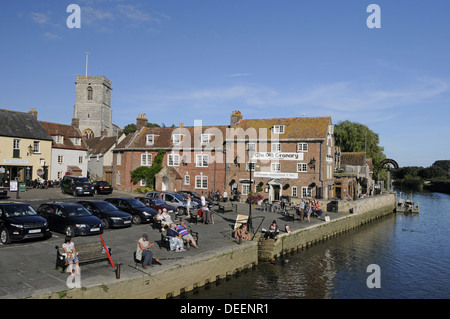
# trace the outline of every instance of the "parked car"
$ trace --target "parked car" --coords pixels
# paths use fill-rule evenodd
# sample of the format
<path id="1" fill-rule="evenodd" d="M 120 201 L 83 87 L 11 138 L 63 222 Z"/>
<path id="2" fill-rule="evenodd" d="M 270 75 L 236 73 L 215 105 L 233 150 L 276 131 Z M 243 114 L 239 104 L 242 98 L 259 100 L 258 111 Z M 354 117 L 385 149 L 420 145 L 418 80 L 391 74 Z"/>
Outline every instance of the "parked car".
<path id="1" fill-rule="evenodd" d="M 110 194 L 113 192 L 113 188 L 108 182 L 104 181 L 96 181 L 93 183 L 95 195 L 96 194 Z"/>
<path id="2" fill-rule="evenodd" d="M 84 177 L 65 175 L 61 182 L 61 189 L 62 193 L 70 193 L 75 197 L 81 195 L 87 195 L 94 196 L 94 187 L 88 178 Z"/>
<path id="3" fill-rule="evenodd" d="M 19 203 L 10 202 L 6 203 L 0 203 L 0 240 L 2 244 L 9 244 L 13 241 L 20 241 L 33 238 L 48 238 L 52 237 L 47 220 L 37 214 L 35 210 L 28 204 L 24 203 Z"/>
<path id="4" fill-rule="evenodd" d="M 132 198 L 125 198 L 120 197 L 116 198 L 107 198 L 104 200 L 116 206 L 119 209 L 132 215 L 132 220 L 134 224 L 149 223 L 153 222 L 153 218 L 157 213 L 157 211 L 151 208 L 146 206 L 141 202 L 136 199 Z"/>
<path id="5" fill-rule="evenodd" d="M 201 204 L 201 195 L 194 191 L 180 191 L 177 193 L 183 193 L 189 195 L 190 195 L 191 199 L 195 200 L 196 202 L 200 202 Z M 210 208 L 213 204 L 213 202 L 207 198 L 206 197 L 208 196 L 205 196 L 205 201 L 208 205 Z"/>
<path id="6" fill-rule="evenodd" d="M 108 202 L 101 200 L 97 201 L 79 201 L 76 203 L 83 205 L 90 213 L 99 218 L 103 221 L 105 229 L 110 228 L 127 227 L 131 227 L 132 222 L 132 218 L 131 214 L 121 211 L 115 206 Z"/>
<path id="7" fill-rule="evenodd" d="M 140 197 L 136 197 L 134 198 L 145 204 L 146 206 L 156 210 L 162 209 L 166 208 L 168 213 L 174 213 L 176 210 L 176 208 L 172 206 L 168 205 L 167 205 L 161 200 L 156 198 Z"/>
<path id="8" fill-rule="evenodd" d="M 48 221 L 50 229 L 59 232 L 64 233 L 68 236 L 74 237 L 80 235 L 85 235 L 102 234 L 104 226 L 102 220 L 97 217 L 92 215 L 89 211 L 80 204 L 51 202 L 53 203 L 45 203 L 40 205 L 38 209 L 38 214 L 43 217 Z"/>
<path id="9" fill-rule="evenodd" d="M 6 188 L 4 187 L 0 187 L 0 198 L 6 198 L 8 193 Z"/>
<path id="10" fill-rule="evenodd" d="M 175 207 L 180 215 L 186 214 L 186 207 L 187 203 L 185 198 L 181 195 L 177 193 L 166 192 L 150 191 L 145 194 L 145 197 L 154 198 L 160 199 L 159 198 L 160 194 L 162 193 L 162 198 L 161 200 L 167 205 Z M 191 209 L 194 209 L 200 207 L 193 201 L 191 201 Z"/>

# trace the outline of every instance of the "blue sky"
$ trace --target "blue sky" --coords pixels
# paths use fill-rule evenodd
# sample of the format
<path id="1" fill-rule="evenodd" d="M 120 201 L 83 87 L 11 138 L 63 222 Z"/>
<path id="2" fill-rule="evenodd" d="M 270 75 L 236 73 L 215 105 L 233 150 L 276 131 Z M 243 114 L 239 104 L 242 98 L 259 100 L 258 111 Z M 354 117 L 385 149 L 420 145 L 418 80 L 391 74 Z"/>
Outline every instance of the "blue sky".
<path id="1" fill-rule="evenodd" d="M 332 116 L 333 123 L 346 120 L 362 123 L 378 134 L 387 157 L 395 159 L 402 166 L 430 166 L 435 160 L 450 159 L 450 62 L 450 2 L 445 0 L 417 1 L 307 0 L 154 0 L 150 1 L 124 0 L 19 0 L 1 3 L 0 19 L 1 51 L 0 108 L 27 112 L 36 107 L 40 120 L 70 124 L 73 114 L 76 74 L 85 75 L 85 51 L 89 52 L 89 75 L 104 75 L 112 81 L 112 100 L 113 122 L 121 127 L 135 122 L 138 114 L 145 113 L 150 122 L 169 125 L 183 123 L 191 126 L 198 118 L 206 125 L 228 125 L 232 110 L 240 110 L 245 118 Z M 71 2 L 81 7 L 81 29 L 69 29 L 65 23 L 69 15 L 65 10 Z M 371 29 L 366 26 L 367 8 L 370 3 L 378 4 L 381 10 L 381 29 Z"/>

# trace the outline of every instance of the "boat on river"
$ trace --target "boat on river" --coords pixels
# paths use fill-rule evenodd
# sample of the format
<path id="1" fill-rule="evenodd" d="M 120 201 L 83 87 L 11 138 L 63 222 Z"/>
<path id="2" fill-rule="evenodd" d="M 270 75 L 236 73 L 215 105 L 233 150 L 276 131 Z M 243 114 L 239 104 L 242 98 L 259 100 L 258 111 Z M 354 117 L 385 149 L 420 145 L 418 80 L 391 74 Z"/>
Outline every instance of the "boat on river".
<path id="1" fill-rule="evenodd" d="M 401 195 L 401 191 L 399 196 L 396 197 L 396 207 L 395 212 L 400 213 L 419 213 L 420 209 L 419 208 L 419 204 L 417 201 L 417 206 L 412 199 L 412 195 L 411 198 L 407 196 L 404 199 Z"/>

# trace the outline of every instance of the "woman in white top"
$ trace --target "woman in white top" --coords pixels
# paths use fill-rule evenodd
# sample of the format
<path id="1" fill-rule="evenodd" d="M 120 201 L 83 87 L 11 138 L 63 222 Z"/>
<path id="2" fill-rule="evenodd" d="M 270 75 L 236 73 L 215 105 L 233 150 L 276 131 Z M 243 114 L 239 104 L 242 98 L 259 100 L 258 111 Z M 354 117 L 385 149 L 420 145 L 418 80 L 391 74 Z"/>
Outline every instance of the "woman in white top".
<path id="1" fill-rule="evenodd" d="M 75 262 L 76 268 L 76 275 L 80 275 L 80 271 L 79 264 L 78 255 L 76 251 L 75 244 L 71 241 L 71 237 L 66 235 L 64 244 L 62 246 L 65 252 L 66 258 L 66 260 L 69 265 L 69 271 L 73 277 L 75 276 L 73 273 L 73 265 Z"/>

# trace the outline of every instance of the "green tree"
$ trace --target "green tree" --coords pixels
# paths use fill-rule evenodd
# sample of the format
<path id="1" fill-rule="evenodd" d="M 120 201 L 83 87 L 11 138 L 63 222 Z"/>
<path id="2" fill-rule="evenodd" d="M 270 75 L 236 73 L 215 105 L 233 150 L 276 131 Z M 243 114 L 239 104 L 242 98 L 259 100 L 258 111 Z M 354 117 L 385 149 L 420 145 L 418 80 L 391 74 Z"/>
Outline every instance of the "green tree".
<path id="1" fill-rule="evenodd" d="M 366 151 L 367 158 L 372 158 L 374 177 L 376 180 L 378 173 L 382 173 L 379 167 L 382 160 L 386 158 L 383 147 L 379 145 L 379 135 L 371 130 L 365 125 L 347 120 L 336 123 L 334 130 L 336 145 L 340 147 L 341 152 L 362 152 Z"/>

